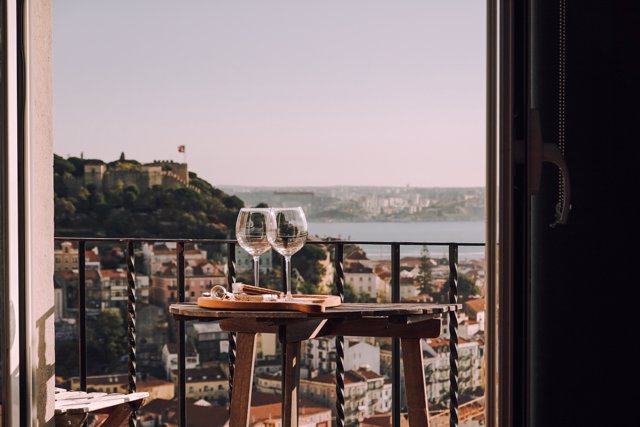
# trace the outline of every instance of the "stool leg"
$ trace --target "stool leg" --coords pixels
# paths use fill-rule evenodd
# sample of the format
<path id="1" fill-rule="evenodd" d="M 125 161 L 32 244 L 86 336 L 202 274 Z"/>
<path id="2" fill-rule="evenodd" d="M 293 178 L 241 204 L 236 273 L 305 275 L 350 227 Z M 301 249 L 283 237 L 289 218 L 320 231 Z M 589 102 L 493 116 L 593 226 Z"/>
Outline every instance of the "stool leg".
<path id="1" fill-rule="evenodd" d="M 256 334 L 238 332 L 236 340 L 236 358 L 233 389 L 230 410 L 230 414 L 229 427 L 247 427 L 249 423 L 249 413 L 251 402 L 251 396 L 255 357 L 255 348 Z"/>
<path id="2" fill-rule="evenodd" d="M 407 402 L 409 417 L 409 425 L 412 427 L 425 427 L 429 426 L 429 419 L 423 359 L 421 339 L 409 339 L 401 338 L 402 354 L 402 358 L 404 366 L 405 382 Z"/>
<path id="3" fill-rule="evenodd" d="M 107 418 L 104 422 L 99 425 L 99 427 L 119 427 L 123 425 L 128 425 L 128 421 L 133 411 L 137 410 L 141 402 L 134 402 L 132 403 L 125 403 L 118 405 L 111 410 Z"/>
<path id="4" fill-rule="evenodd" d="M 62 413 L 64 414 L 59 414 L 55 416 L 55 427 L 70 427 L 68 426 L 74 427 L 83 426 L 88 417 L 88 413 L 80 414 L 72 414 Z"/>
<path id="5" fill-rule="evenodd" d="M 298 395 L 297 391 L 299 375 L 300 351 L 300 341 L 293 343 L 286 343 L 285 359 L 284 388 L 284 408 L 283 412 L 284 416 L 282 427 L 298 427 Z"/>

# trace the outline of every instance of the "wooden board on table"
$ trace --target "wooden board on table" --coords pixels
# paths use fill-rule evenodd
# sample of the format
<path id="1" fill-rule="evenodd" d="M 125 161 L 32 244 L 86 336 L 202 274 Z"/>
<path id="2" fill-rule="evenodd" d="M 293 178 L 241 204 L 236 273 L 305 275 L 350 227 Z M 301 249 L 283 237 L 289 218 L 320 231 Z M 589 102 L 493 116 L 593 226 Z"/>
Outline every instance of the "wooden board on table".
<path id="1" fill-rule="evenodd" d="M 197 302 L 198 306 L 205 308 L 232 310 L 247 310 L 251 311 L 258 310 L 274 311 L 285 310 L 290 310 L 308 313 L 317 313 L 324 312 L 326 308 L 335 307 L 340 305 L 341 301 L 339 296 L 327 295 L 292 295 L 293 301 L 243 301 L 214 299 L 209 297 L 200 297 Z"/>

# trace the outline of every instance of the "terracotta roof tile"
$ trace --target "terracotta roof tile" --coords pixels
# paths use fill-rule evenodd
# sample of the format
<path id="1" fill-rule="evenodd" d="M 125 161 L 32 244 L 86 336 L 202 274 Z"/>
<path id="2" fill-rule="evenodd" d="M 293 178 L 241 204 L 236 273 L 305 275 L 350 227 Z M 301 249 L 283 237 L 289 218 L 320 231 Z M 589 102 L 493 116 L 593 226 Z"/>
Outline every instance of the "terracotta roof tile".
<path id="1" fill-rule="evenodd" d="M 370 369 L 362 368 L 361 368 L 354 372 L 360 376 L 367 380 L 378 379 L 384 378 L 383 377 L 383 376 Z"/>
<path id="2" fill-rule="evenodd" d="M 472 299 L 465 302 L 464 303 L 464 310 L 468 312 L 469 313 L 477 314 L 479 312 L 485 311 L 485 300 L 482 298 L 478 298 L 476 299 Z"/>

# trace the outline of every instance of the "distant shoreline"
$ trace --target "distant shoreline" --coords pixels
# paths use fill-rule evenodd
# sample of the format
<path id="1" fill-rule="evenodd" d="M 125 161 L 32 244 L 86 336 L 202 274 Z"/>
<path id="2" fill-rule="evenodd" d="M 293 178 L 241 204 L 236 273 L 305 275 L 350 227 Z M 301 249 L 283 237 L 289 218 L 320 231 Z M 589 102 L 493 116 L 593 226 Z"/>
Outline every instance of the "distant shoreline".
<path id="1" fill-rule="evenodd" d="M 308 222 L 332 224 L 336 223 L 359 223 L 357 224 L 368 223 L 372 224 L 379 223 L 414 223 L 418 224 L 423 223 L 442 223 L 465 222 L 484 222 L 484 218 L 480 217 L 473 217 L 469 218 L 450 218 L 418 219 L 414 220 L 408 219 L 353 219 L 327 220 L 312 218 L 307 218 Z"/>

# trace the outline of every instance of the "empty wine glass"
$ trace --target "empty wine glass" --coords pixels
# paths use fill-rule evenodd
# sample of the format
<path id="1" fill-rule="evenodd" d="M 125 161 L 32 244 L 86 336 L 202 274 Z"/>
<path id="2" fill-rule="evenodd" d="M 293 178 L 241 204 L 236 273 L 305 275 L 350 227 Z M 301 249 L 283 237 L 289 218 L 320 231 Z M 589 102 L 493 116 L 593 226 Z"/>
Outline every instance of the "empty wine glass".
<path id="1" fill-rule="evenodd" d="M 291 276 L 291 256 L 302 248 L 306 241 L 308 232 L 306 219 L 303 210 L 299 206 L 294 208 L 272 208 L 270 214 L 268 240 L 273 249 L 285 257 L 285 270 L 287 299 L 291 299 L 291 291 L 292 287 Z"/>
<path id="2" fill-rule="evenodd" d="M 242 208 L 239 213 L 236 224 L 236 235 L 238 243 L 247 253 L 253 257 L 254 265 L 254 282 L 255 286 L 259 286 L 259 256 L 270 249 L 270 244 L 267 235 L 270 208 Z"/>

